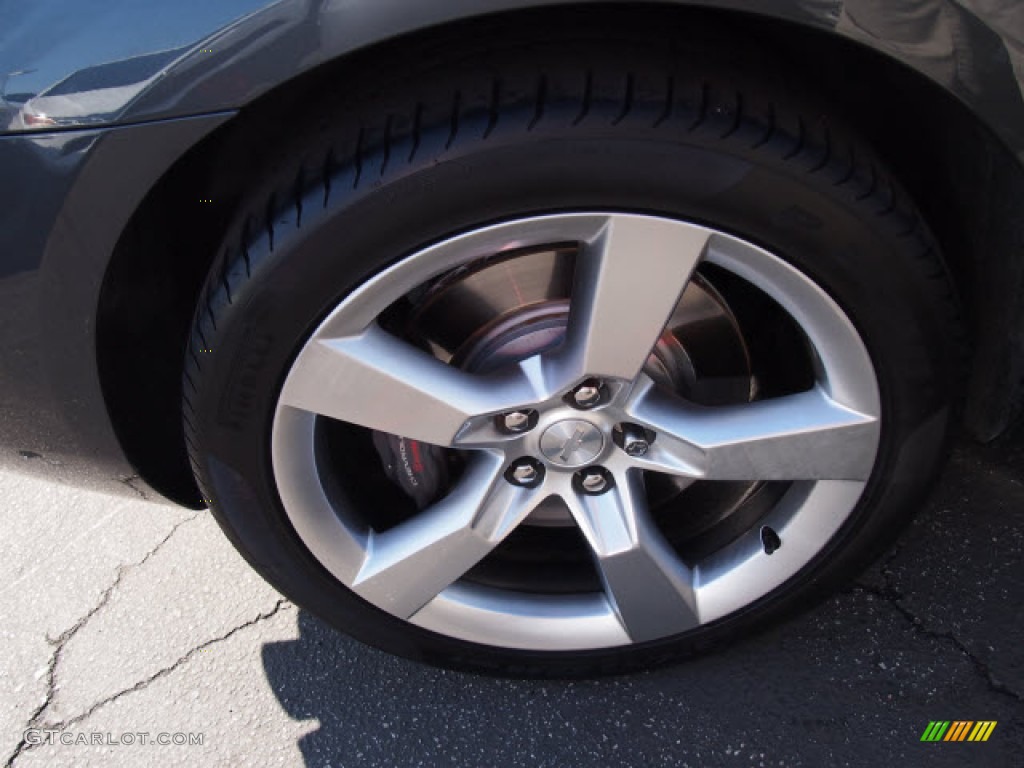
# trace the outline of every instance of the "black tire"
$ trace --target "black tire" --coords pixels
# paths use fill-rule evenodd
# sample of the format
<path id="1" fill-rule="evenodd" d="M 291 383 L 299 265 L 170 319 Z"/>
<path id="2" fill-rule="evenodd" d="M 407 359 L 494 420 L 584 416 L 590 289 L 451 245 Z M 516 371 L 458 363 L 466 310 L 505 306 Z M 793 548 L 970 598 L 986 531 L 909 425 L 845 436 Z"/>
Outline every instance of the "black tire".
<path id="1" fill-rule="evenodd" d="M 699 46 L 648 39 L 590 39 L 582 32 L 577 42 L 510 44 L 488 51 L 424 50 L 416 73 L 364 83 L 307 122 L 318 127 L 275 149 L 261 188 L 244 203 L 201 297 L 185 361 L 183 410 L 189 451 L 197 481 L 223 529 L 254 568 L 285 595 L 361 641 L 391 652 L 441 665 L 519 675 L 591 675 L 645 667 L 713 647 L 789 612 L 857 572 L 892 541 L 921 501 L 940 464 L 959 379 L 961 333 L 949 278 L 926 226 L 901 189 L 867 147 L 848 134 L 823 102 L 797 94 L 760 59 L 728 63 Z M 281 506 L 271 471 L 268 436 L 278 390 L 298 348 L 334 305 L 368 278 L 404 255 L 451 234 L 516 215 L 584 209 L 654 213 L 713 226 L 773 251 L 824 287 L 854 321 L 876 366 L 884 417 L 878 461 L 863 497 L 838 534 L 797 577 L 739 612 L 683 635 L 617 649 L 579 652 L 533 652 L 481 646 L 421 630 L 362 601 L 332 577 L 301 543 Z"/>

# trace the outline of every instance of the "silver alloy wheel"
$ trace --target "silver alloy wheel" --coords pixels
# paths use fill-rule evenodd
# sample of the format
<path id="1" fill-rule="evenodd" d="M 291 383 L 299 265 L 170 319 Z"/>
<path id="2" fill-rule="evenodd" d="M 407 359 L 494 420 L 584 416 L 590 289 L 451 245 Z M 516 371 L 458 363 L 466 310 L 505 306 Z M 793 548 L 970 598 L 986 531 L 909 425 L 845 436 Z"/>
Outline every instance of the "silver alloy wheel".
<path id="1" fill-rule="evenodd" d="M 666 637 L 724 617 L 782 585 L 820 552 L 852 512 L 871 474 L 879 443 L 880 400 L 873 365 L 856 329 L 838 305 L 806 275 L 759 247 L 713 229 L 666 218 L 618 213 L 575 213 L 518 219 L 453 237 L 409 256 L 366 282 L 337 306 L 303 345 L 282 386 L 272 431 L 272 464 L 285 514 L 311 553 L 342 583 L 381 610 L 440 634 L 493 646 L 552 651 L 610 647 Z M 382 311 L 419 286 L 453 269 L 495 254 L 566 242 L 579 243 L 565 343 L 486 375 L 459 370 L 386 332 L 377 321 Z M 702 261 L 731 272 L 769 295 L 795 320 L 812 350 L 817 381 L 808 391 L 743 404 L 708 407 L 687 402 L 655 385 L 642 368 L 694 271 Z M 473 458 L 448 494 L 406 522 L 380 532 L 340 512 L 330 499 L 314 445 L 318 415 L 464 452 Z M 684 562 L 654 523 L 646 503 L 644 471 L 693 480 L 792 481 L 784 496 L 755 526 L 698 562 Z M 592 551 L 604 591 L 573 594 L 534 594 L 483 586 L 462 577 L 551 496 L 561 497 Z M 612 437 L 625 423 L 654 438 L 628 453 Z M 581 384 L 600 381 L 604 395 L 596 406 L 583 409 L 570 396 Z M 509 469 L 526 456 L 540 464 L 537 482 L 518 484 Z M 536 412 L 534 426 L 522 432 L 500 428 L 504 414 Z M 609 482 L 582 486 L 579 472 L 600 467 Z M 776 549 L 763 539 L 766 528 L 782 543 Z"/>

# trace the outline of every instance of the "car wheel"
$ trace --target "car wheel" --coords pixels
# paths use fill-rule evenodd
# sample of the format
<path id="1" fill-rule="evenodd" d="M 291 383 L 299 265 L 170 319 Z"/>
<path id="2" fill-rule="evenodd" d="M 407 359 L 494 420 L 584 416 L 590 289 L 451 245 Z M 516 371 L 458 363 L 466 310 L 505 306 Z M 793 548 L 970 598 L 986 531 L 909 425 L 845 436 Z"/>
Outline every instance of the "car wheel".
<path id="1" fill-rule="evenodd" d="M 184 375 L 184 411 L 189 450 L 198 482 L 223 528 L 256 569 L 289 597 L 362 641 L 414 658 L 461 668 L 541 675 L 584 675 L 646 666 L 720 644 L 770 622 L 847 578 L 889 543 L 921 499 L 938 466 L 957 388 L 960 332 L 950 282 L 927 228 L 882 164 L 817 101 L 792 95 L 769 71 L 667 43 L 581 40 L 440 53 L 413 78 L 365 82 L 341 103 L 325 102 L 302 135 L 279 147 L 242 207 L 197 308 Z"/>

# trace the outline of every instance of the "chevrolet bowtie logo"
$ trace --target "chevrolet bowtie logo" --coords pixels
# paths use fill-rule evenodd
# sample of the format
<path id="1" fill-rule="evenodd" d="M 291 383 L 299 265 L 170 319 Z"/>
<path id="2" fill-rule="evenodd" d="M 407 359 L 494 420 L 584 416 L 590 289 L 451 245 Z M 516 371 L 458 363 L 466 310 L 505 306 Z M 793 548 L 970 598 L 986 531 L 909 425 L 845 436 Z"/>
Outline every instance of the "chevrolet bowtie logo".
<path id="1" fill-rule="evenodd" d="M 575 451 L 579 449 L 587 432 L 584 427 L 578 427 L 570 438 L 566 441 L 561 450 L 559 456 L 563 461 L 567 461 Z"/>
<path id="2" fill-rule="evenodd" d="M 600 455 L 604 445 L 604 437 L 601 429 L 591 422 L 580 419 L 566 419 L 553 424 L 543 431 L 539 446 L 544 457 L 553 464 L 570 468 L 583 466 L 593 461 Z"/>

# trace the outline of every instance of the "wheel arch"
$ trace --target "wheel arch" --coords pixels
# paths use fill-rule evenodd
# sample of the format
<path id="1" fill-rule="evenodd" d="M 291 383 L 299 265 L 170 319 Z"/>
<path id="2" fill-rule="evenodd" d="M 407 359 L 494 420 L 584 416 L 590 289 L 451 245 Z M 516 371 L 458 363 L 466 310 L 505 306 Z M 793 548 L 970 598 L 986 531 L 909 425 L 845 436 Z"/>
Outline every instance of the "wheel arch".
<path id="1" fill-rule="evenodd" d="M 97 359 L 102 389 L 115 432 L 128 459 L 151 487 L 189 506 L 202 504 L 192 476 L 180 423 L 180 380 L 189 327 L 202 283 L 217 254 L 216 247 L 231 221 L 239 196 L 273 165 L 272 151 L 275 131 L 289 131 L 301 124 L 310 100 L 358 76 L 362 68 L 401 70 L 416 64 L 401 54 L 412 41 L 445 38 L 485 41 L 514 33 L 551 35 L 567 21 L 572 8 L 543 8 L 448 24 L 345 55 L 294 78 L 263 95 L 182 155 L 151 189 L 120 236 L 103 279 L 97 313 Z M 976 341 L 966 421 L 977 436 L 989 439 L 999 433 L 1019 410 L 1024 379 L 1024 306 L 1016 298 L 1024 287 L 1024 222 L 1015 222 L 1011 213 L 1024 195 L 1024 171 L 1003 143 L 961 102 L 914 70 L 859 43 L 804 26 L 737 13 L 669 4 L 662 6 L 609 6 L 587 12 L 607 23 L 658 30 L 666 23 L 687 25 L 711 24 L 745 43 L 784 53 L 782 65 L 802 73 L 808 87 L 827 94 L 841 84 L 844 92 L 835 109 L 868 139 L 907 187 L 939 237 L 961 291 L 970 330 Z"/>

